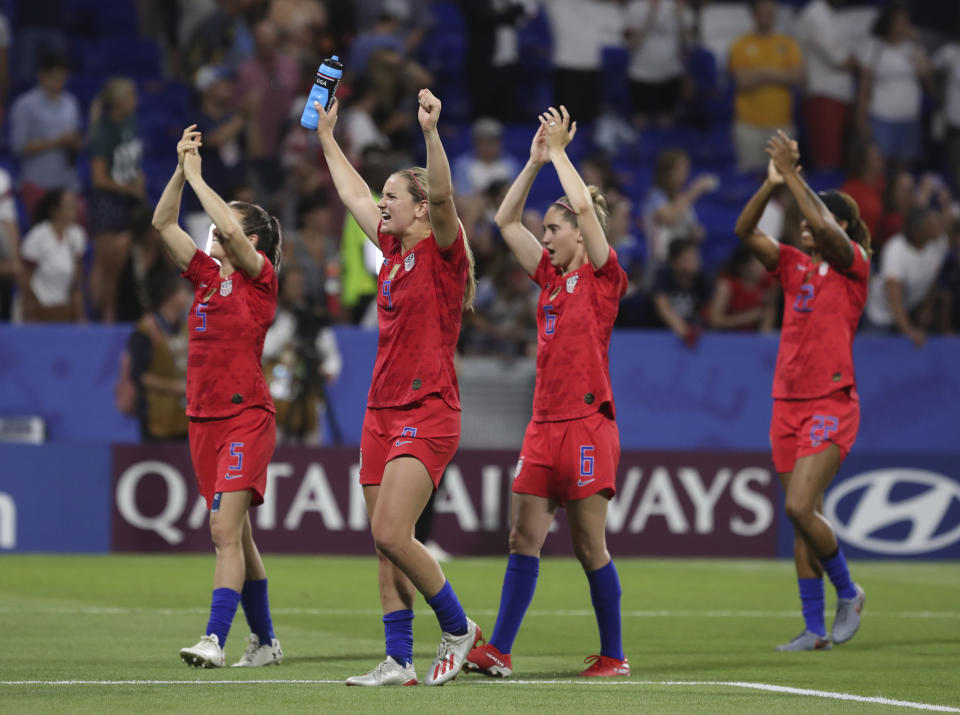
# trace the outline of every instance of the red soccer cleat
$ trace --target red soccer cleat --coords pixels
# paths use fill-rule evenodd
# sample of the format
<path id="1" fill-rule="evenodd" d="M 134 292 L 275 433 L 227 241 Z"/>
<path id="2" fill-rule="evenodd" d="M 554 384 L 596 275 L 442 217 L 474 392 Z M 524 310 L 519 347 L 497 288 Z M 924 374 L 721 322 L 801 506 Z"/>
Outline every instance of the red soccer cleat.
<path id="1" fill-rule="evenodd" d="M 592 655 L 585 658 L 584 662 L 590 664 L 584 671 L 580 673 L 580 677 L 607 677 L 630 676 L 630 669 L 627 659 L 622 660 L 600 655 Z"/>
<path id="2" fill-rule="evenodd" d="M 484 643 L 473 648 L 467 656 L 464 670 L 481 674 L 492 677 L 505 677 L 511 675 L 512 671 L 510 654 L 503 654 L 492 644 Z"/>

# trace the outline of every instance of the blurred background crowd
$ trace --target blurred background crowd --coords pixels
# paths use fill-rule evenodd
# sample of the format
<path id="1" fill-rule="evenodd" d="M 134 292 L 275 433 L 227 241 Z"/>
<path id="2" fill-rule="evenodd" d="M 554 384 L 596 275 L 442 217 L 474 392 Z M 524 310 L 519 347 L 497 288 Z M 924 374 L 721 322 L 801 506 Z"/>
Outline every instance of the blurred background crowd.
<path id="1" fill-rule="evenodd" d="M 180 400 L 185 359 L 184 317 L 191 301 L 150 223 L 153 205 L 176 163 L 175 144 L 184 126 L 195 122 L 203 133 L 203 170 L 208 183 L 224 197 L 259 202 L 282 220 L 285 252 L 279 312 L 264 353 L 283 429 L 292 436 L 314 431 L 315 414 L 299 413 L 290 392 L 316 391 L 338 374 L 340 356 L 330 326 L 340 323 L 375 325 L 377 254 L 338 201 L 314 136 L 297 121 L 321 60 L 337 54 L 344 65 L 338 133 L 342 147 L 376 194 L 391 171 L 425 161 L 416 114 L 416 90 L 429 86 L 443 103 L 440 129 L 453 171 L 458 208 L 477 257 L 479 287 L 475 310 L 465 316 L 461 352 L 513 360 L 536 351 L 536 288 L 510 256 L 492 219 L 504 193 L 526 159 L 539 110 L 564 103 L 580 128 L 568 151 L 589 183 L 602 187 L 612 211 L 607 234 L 632 282 L 620 309 L 619 327 L 667 329 L 693 348 L 703 330 L 775 331 L 782 311 L 777 285 L 738 245 L 733 223 L 766 171 L 765 141 L 779 128 L 800 140 L 803 169 L 815 189 L 839 188 L 855 198 L 873 237 L 875 269 L 862 330 L 902 333 L 920 348 L 930 333 L 953 334 L 960 323 L 960 3 L 925 0 L 911 2 L 635 0 L 0 0 L 0 320 L 129 322 L 135 325 L 124 367 L 130 386 L 151 382 L 154 397 Z M 781 241 L 796 243 L 800 217 L 787 192 L 769 204 L 761 228 Z M 546 171 L 531 191 L 525 222 L 539 236 L 543 210 L 563 192 Z M 184 193 L 183 225 L 202 247 L 210 223 L 189 190 Z M 117 400 L 146 421 L 143 391 L 131 389 Z M 145 437 L 165 438 L 186 424 L 144 425 Z"/>

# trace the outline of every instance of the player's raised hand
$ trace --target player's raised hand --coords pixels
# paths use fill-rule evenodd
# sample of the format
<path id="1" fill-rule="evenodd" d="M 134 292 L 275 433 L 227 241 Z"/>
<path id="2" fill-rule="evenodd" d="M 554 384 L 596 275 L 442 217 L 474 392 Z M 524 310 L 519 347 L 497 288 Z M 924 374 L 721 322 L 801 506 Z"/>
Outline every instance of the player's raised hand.
<path id="1" fill-rule="evenodd" d="M 797 142 L 793 140 L 785 133 L 779 129 L 776 134 L 771 137 L 767 144 L 766 151 L 770 156 L 777 171 L 781 176 L 794 170 L 799 159 L 799 152 Z"/>
<path id="2" fill-rule="evenodd" d="M 198 134 L 197 140 L 194 147 L 190 148 L 184 152 L 183 159 L 183 171 L 188 182 L 201 177 L 201 158 L 198 149 L 200 145 L 200 138 Z"/>
<path id="3" fill-rule="evenodd" d="M 538 117 L 545 137 L 547 146 L 550 151 L 562 150 L 575 136 L 577 129 L 577 122 L 570 123 L 570 118 L 565 106 L 561 105 L 560 110 L 550 107 Z"/>
<path id="4" fill-rule="evenodd" d="M 314 106 L 318 115 L 318 122 L 317 130 L 318 137 L 327 134 L 332 135 L 338 118 L 339 101 L 335 96 L 329 112 L 324 109 L 323 105 L 315 101 Z"/>
<path id="5" fill-rule="evenodd" d="M 421 89 L 418 95 L 419 108 L 418 111 L 418 121 L 423 131 L 427 132 L 435 129 L 438 121 L 441 109 L 441 101 L 428 89 Z"/>
<path id="6" fill-rule="evenodd" d="M 187 153 L 191 151 L 197 154 L 196 150 L 202 145 L 201 136 L 201 132 L 196 131 L 196 124 L 192 124 L 184 130 L 182 136 L 177 145 L 178 163 L 179 168 L 184 169 L 184 158 Z"/>
<path id="7" fill-rule="evenodd" d="M 546 164 L 549 160 L 549 151 L 546 142 L 544 131 L 541 125 L 535 134 L 531 144 L 530 153 L 530 158 L 534 163 L 541 164 Z"/>
<path id="8" fill-rule="evenodd" d="M 772 158 L 768 162 L 767 175 L 767 179 L 770 184 L 779 185 L 784 183 L 784 178 L 777 169 Z"/>

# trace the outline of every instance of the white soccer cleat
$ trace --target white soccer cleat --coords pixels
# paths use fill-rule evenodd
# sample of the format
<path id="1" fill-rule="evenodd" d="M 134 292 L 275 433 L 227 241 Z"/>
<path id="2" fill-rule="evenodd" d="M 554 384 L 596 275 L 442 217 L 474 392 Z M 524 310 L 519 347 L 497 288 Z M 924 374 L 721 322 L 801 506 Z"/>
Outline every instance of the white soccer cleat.
<path id="1" fill-rule="evenodd" d="M 463 635 L 455 635 L 445 632 L 442 635 L 436 658 L 432 664 L 426 678 L 425 684 L 429 686 L 441 685 L 455 678 L 464 666 L 467 656 L 482 638 L 480 627 L 467 617 L 467 632 Z"/>
<path id="2" fill-rule="evenodd" d="M 192 647 L 181 649 L 180 654 L 181 660 L 191 666 L 203 668 L 219 668 L 225 666 L 225 657 L 216 634 L 209 634 L 201 637 L 200 641 Z"/>
<path id="3" fill-rule="evenodd" d="M 387 656 L 376 668 L 363 675 L 350 677 L 344 683 L 349 686 L 414 686 L 418 684 L 415 670 L 412 662 L 406 665 L 401 665 L 392 656 Z"/>
<path id="4" fill-rule="evenodd" d="M 277 638 L 272 639 L 271 643 L 261 645 L 258 636 L 252 632 L 247 639 L 248 644 L 242 657 L 230 667 L 257 667 L 280 663 L 283 657 L 283 653 Z"/>

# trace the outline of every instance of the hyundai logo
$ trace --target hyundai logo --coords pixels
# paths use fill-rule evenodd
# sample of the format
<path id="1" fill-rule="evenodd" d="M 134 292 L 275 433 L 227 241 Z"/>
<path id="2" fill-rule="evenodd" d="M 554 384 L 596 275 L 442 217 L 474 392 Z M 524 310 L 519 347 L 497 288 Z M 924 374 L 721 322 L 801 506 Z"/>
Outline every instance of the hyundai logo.
<path id="1" fill-rule="evenodd" d="M 949 546 L 960 539 L 960 483 L 942 474 L 919 469 L 886 469 L 867 472 L 843 481 L 827 494 L 824 507 L 826 515 L 835 526 L 838 537 L 858 548 L 888 555 L 909 555 L 929 553 Z M 899 528 L 897 537 L 884 535 L 883 531 L 900 524 L 910 526 L 905 536 Z M 898 485 L 912 494 L 901 499 L 892 492 Z"/>

